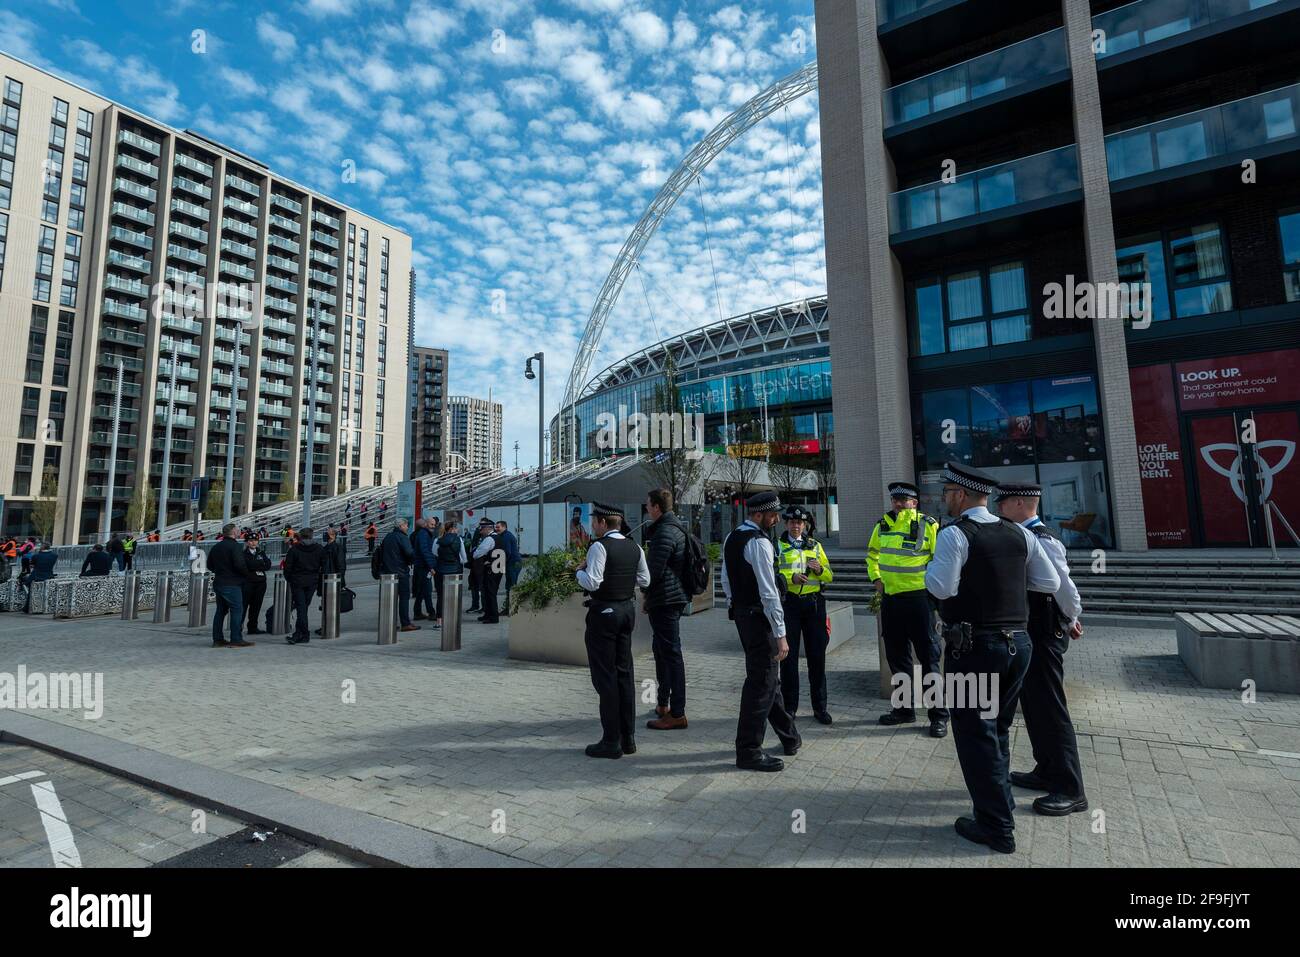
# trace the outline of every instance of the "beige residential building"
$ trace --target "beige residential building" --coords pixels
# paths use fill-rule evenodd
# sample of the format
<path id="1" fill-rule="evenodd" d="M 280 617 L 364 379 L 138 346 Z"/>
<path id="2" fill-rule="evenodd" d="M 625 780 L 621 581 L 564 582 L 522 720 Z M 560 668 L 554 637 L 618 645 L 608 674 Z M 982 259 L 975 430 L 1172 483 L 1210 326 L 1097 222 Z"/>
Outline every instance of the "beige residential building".
<path id="1" fill-rule="evenodd" d="M 11 361 L 0 364 L 0 493 L 5 499 L 4 532 L 26 535 L 46 464 L 56 473 L 62 513 L 53 536 L 60 543 L 102 537 L 111 500 L 112 529 L 124 529 L 131 501 L 161 502 L 166 467 L 166 518 L 149 522 L 158 525 L 187 518 L 191 478 L 225 479 L 232 390 L 237 414 L 231 513 L 244 514 L 302 490 L 308 454 L 307 431 L 314 365 L 313 495 L 401 480 L 406 460 L 406 386 L 412 287 L 410 236 L 274 172 L 259 162 L 190 131 L 178 130 L 0 53 L 0 333 Z"/>
<path id="2" fill-rule="evenodd" d="M 448 397 L 450 442 L 448 456 L 448 468 L 453 471 L 470 468 L 475 469 L 486 468 L 500 470 L 502 463 L 502 429 L 503 409 L 502 404 L 491 400 L 461 395 Z"/>

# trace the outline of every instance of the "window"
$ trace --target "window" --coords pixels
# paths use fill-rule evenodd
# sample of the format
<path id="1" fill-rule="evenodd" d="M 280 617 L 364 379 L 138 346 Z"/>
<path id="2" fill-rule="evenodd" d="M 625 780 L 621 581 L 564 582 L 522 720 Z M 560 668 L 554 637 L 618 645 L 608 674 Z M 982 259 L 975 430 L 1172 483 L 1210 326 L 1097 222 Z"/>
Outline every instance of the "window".
<path id="1" fill-rule="evenodd" d="M 1279 217 L 1283 256 L 1283 277 L 1287 301 L 1292 302 L 1300 301 L 1300 208 L 1284 211 Z M 0 244 L 0 266 L 2 266 L 2 244 Z"/>
<path id="2" fill-rule="evenodd" d="M 1233 300 L 1225 250 L 1219 225 L 1210 223 L 1131 238 L 1118 243 L 1117 256 L 1120 282 L 1150 282 L 1152 290 L 1152 320 L 1157 321 L 1215 314 L 1233 309 Z"/>
<path id="3" fill-rule="evenodd" d="M 23 86 L 20 82 L 6 76 L 4 88 L 4 101 L 16 105 L 21 105 L 21 101 Z"/>
<path id="4" fill-rule="evenodd" d="M 7 214 L 0 213 L 0 289 L 3 289 L 3 284 L 5 253 L 7 241 L 7 234 L 8 218 Z"/>
<path id="5" fill-rule="evenodd" d="M 1031 334 L 1024 263 L 1015 261 L 950 274 L 945 277 L 917 281 L 911 284 L 908 297 L 912 355 L 930 355 L 1029 340 Z"/>

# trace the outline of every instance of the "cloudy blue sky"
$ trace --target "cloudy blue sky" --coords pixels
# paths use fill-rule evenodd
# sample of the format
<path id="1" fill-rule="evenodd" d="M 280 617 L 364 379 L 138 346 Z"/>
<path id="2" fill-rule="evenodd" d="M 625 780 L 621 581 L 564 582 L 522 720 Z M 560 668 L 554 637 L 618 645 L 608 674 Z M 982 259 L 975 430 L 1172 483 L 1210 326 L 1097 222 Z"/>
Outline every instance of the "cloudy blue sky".
<path id="1" fill-rule="evenodd" d="M 183 0 L 0 0 L 0 48 L 180 128 L 193 129 L 256 157 L 278 171 L 410 232 L 419 276 L 416 341 L 452 350 L 452 390 L 503 400 L 507 467 L 518 439 L 522 466 L 536 461 L 536 391 L 521 375 L 524 357 L 541 348 L 547 353 L 549 412 L 556 408 L 595 295 L 633 225 L 682 156 L 722 118 L 768 85 L 815 58 L 811 0 L 776 0 L 740 4 L 710 0 L 296 0 L 265 3 Z M 728 315 L 825 292 L 818 119 L 814 92 L 762 122 L 721 156 L 677 205 L 642 257 L 645 284 L 634 274 L 613 313 L 591 372 L 667 335 Z M 196 30 L 203 30 L 204 52 L 194 52 Z"/>

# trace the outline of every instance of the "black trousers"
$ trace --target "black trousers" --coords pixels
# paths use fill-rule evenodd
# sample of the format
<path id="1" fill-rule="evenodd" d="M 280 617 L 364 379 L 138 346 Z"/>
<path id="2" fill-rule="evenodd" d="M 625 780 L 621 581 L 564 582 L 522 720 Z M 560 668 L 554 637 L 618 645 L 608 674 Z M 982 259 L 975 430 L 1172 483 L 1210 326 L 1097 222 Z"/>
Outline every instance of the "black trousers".
<path id="1" fill-rule="evenodd" d="M 253 632 L 261 630 L 258 619 L 264 599 L 267 587 L 265 578 L 260 578 L 257 583 L 244 585 L 243 589 L 244 603 L 247 614 L 247 630 Z"/>
<path id="2" fill-rule="evenodd" d="M 310 639 L 310 632 L 308 620 L 308 614 L 310 603 L 316 592 L 316 588 L 311 586 L 290 585 L 295 613 L 295 625 L 293 633 L 293 637 L 298 640 Z"/>
<path id="3" fill-rule="evenodd" d="M 673 717 L 685 716 L 686 700 L 685 672 L 680 639 L 680 619 L 684 605 L 651 607 L 647 612 L 653 635 L 652 647 L 655 663 L 657 687 L 657 702 L 660 706 L 668 707 Z"/>
<path id="4" fill-rule="evenodd" d="M 603 742 L 614 743 L 634 736 L 636 698 L 631 640 L 635 622 L 635 608 L 632 600 L 610 603 L 591 599 L 586 616 L 585 642 L 592 683 L 598 697 Z"/>
<path id="5" fill-rule="evenodd" d="M 404 627 L 412 623 L 409 610 L 411 594 L 411 587 L 410 576 L 404 572 L 396 574 L 397 596 L 396 610 L 399 627 Z"/>
<path id="6" fill-rule="evenodd" d="M 1070 636 L 1061 628 L 1035 628 L 1030 633 L 1033 652 L 1021 695 L 1020 705 L 1035 760 L 1034 773 L 1046 781 L 1052 792 L 1074 797 L 1084 797 L 1084 789 L 1076 735 L 1068 709 L 1064 687 L 1063 657 L 1070 644 Z"/>
<path id="7" fill-rule="evenodd" d="M 923 682 L 928 674 L 941 677 L 941 646 L 932 606 L 925 589 L 884 596 L 881 603 L 881 624 L 887 661 L 892 675 L 905 674 L 911 684 L 913 677 L 913 649 L 921 666 Z M 949 718 L 946 707 L 928 708 L 928 716 L 931 721 Z M 899 710 L 910 714 L 915 710 L 910 706 Z"/>
<path id="8" fill-rule="evenodd" d="M 481 573 L 481 606 L 485 623 L 494 623 L 499 620 L 498 597 L 498 589 L 503 576 L 499 573 L 493 573 L 485 568 Z"/>
<path id="9" fill-rule="evenodd" d="M 966 701 L 950 701 L 952 731 L 959 764 L 973 804 L 975 820 L 994 835 L 1010 836 L 1014 829 L 1012 813 L 1014 806 L 1009 777 L 1009 732 L 1033 651 L 1028 633 L 1016 630 L 1010 643 L 1004 639 L 976 637 L 968 650 L 955 660 L 949 647 L 945 660 L 947 678 L 955 685 L 966 689 Z M 989 709 L 993 714 L 985 718 L 978 695 L 986 691 L 990 693 Z M 997 699 L 991 700 L 992 677 L 997 679 Z"/>
<path id="10" fill-rule="evenodd" d="M 800 698 L 799 659 L 801 644 L 807 659 L 811 701 L 814 713 L 827 710 L 827 697 L 825 663 L 829 638 L 824 597 L 821 592 L 804 595 L 786 595 L 783 605 L 790 654 L 780 663 L 781 692 L 785 708 L 791 716 L 797 714 Z"/>
<path id="11" fill-rule="evenodd" d="M 761 607 L 747 609 L 736 607 L 733 612 L 745 659 L 746 675 L 742 690 L 736 737 L 737 760 L 755 759 L 761 755 L 766 726 L 769 722 L 783 745 L 790 744 L 797 745 L 801 740 L 792 717 L 785 710 L 779 681 L 778 642 Z"/>
<path id="12" fill-rule="evenodd" d="M 436 571 L 434 573 L 434 587 L 436 599 L 435 616 L 436 620 L 441 620 L 443 616 L 443 590 L 445 578 L 444 573 Z"/>
<path id="13" fill-rule="evenodd" d="M 430 581 L 431 570 L 427 568 L 416 567 L 412 573 L 412 591 L 414 598 L 414 605 L 412 614 L 417 617 L 423 612 L 426 617 L 433 618 L 436 611 L 433 600 L 431 579 Z"/>

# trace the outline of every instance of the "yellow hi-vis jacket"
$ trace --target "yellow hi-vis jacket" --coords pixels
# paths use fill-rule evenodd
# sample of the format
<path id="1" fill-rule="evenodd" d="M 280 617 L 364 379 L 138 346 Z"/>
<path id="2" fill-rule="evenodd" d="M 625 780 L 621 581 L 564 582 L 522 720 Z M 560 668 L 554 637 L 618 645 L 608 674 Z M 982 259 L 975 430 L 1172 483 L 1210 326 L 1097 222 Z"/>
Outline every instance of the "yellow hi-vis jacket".
<path id="1" fill-rule="evenodd" d="M 868 548 L 866 562 L 870 579 L 883 581 L 885 594 L 891 595 L 925 589 L 925 569 L 934 555 L 939 524 L 936 519 L 913 509 L 889 510 L 874 527 Z"/>
<path id="2" fill-rule="evenodd" d="M 830 565 L 822 545 L 812 537 L 804 537 L 799 548 L 790 542 L 788 533 L 783 533 L 777 543 L 776 564 L 777 571 L 784 577 L 787 594 L 798 596 L 819 593 L 823 584 L 832 582 L 832 573 Z M 816 575 L 808 570 L 808 561 L 816 560 L 823 570 Z M 803 585 L 797 585 L 792 582 L 794 574 L 805 574 L 809 580 Z"/>

